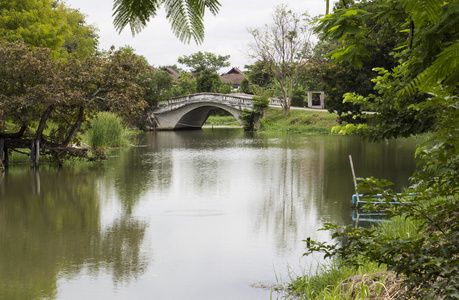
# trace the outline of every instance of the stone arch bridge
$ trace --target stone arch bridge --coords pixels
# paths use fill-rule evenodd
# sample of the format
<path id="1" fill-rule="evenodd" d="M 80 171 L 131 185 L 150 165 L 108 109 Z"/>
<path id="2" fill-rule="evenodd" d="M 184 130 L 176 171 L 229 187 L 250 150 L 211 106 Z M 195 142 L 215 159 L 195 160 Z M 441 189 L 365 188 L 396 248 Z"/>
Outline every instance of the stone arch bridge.
<path id="1" fill-rule="evenodd" d="M 160 130 L 171 130 L 198 129 L 202 127 L 212 111 L 219 109 L 223 109 L 233 115 L 242 126 L 244 122 L 240 119 L 240 115 L 244 108 L 249 109 L 253 109 L 253 100 L 251 96 L 238 94 L 198 93 L 177 97 L 161 102 L 150 114 L 150 118 L 153 122 L 155 129 Z M 273 103 L 273 99 L 271 104 L 277 105 L 277 103 Z"/>

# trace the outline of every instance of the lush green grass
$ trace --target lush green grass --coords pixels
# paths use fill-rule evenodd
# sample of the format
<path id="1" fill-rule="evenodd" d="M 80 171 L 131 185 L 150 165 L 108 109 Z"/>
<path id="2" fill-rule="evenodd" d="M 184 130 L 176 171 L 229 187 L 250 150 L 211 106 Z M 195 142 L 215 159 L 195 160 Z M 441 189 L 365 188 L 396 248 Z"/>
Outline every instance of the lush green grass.
<path id="1" fill-rule="evenodd" d="M 260 120 L 258 131 L 270 132 L 289 133 L 325 134 L 331 133 L 331 128 L 339 123 L 337 114 L 331 114 L 327 112 L 319 111 L 291 110 L 289 116 L 284 116 L 283 109 L 270 108 L 266 109 L 264 118 Z M 241 126 L 237 120 L 232 116 L 223 116 L 211 115 L 203 126 Z"/>
<path id="2" fill-rule="evenodd" d="M 205 126 L 234 126 L 241 127 L 240 123 L 238 122 L 234 116 L 227 116 L 211 115 L 206 121 L 204 125 Z"/>
<path id="3" fill-rule="evenodd" d="M 332 299 L 340 300 L 355 299 L 355 295 L 359 293 L 354 290 L 345 288 L 339 284 L 351 277 L 366 274 L 371 274 L 385 272 L 386 270 L 384 266 L 379 266 L 375 263 L 369 262 L 365 262 L 362 267 L 356 268 L 351 268 L 344 265 L 338 261 L 335 260 L 321 266 L 314 274 L 295 278 L 291 283 L 286 286 L 284 293 L 285 299 L 307 299 L 328 300 Z M 370 291 L 371 287 L 362 282 L 358 288 L 361 294 Z M 377 292 L 383 292 L 382 290 Z"/>
<path id="4" fill-rule="evenodd" d="M 298 133 L 323 134 L 331 134 L 331 127 L 338 125 L 338 118 L 337 114 L 333 114 L 321 111 L 297 110 L 291 110 L 289 116 L 285 116 L 282 109 L 268 108 L 265 112 L 265 117 L 260 122 L 260 131 L 273 132 L 280 132 L 289 133 L 293 132 Z"/>
<path id="5" fill-rule="evenodd" d="M 384 282 L 385 276 L 380 279 L 383 283 L 376 285 L 369 286 L 364 282 L 359 283 L 357 288 L 358 292 L 351 293 L 340 285 L 343 281 L 348 279 L 352 276 L 387 272 L 385 266 L 379 266 L 375 263 L 370 261 L 366 261 L 363 266 L 357 269 L 346 266 L 336 260 L 324 265 L 311 275 L 300 276 L 296 278 L 292 278 L 291 282 L 287 284 L 286 292 L 286 299 L 369 299 L 370 297 L 365 297 L 364 293 L 371 294 L 374 298 L 376 293 L 380 296 L 388 296 L 389 291 L 393 292 L 394 288 L 389 286 L 393 282 L 389 281 Z M 390 222 L 380 222 L 376 227 L 381 236 L 390 239 L 403 239 L 416 234 L 419 228 L 419 223 L 402 216 L 391 218 Z M 396 286 L 394 290 L 399 290 Z"/>
<path id="6" fill-rule="evenodd" d="M 95 119 L 91 120 L 90 126 L 86 133 L 83 137 L 83 141 L 91 146 L 92 149 L 104 149 L 108 148 L 115 147 L 125 146 L 129 144 L 129 137 L 131 133 L 123 124 L 122 118 L 113 113 L 109 112 L 100 112 Z"/>

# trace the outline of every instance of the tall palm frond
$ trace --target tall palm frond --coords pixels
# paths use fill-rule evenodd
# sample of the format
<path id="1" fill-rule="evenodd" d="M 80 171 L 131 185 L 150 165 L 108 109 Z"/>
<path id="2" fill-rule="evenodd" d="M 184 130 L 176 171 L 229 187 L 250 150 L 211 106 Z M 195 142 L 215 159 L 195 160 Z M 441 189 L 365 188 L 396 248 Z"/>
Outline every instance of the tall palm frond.
<path id="1" fill-rule="evenodd" d="M 443 84 L 445 89 L 451 92 L 455 90 L 459 84 L 459 44 L 457 28 L 459 21 L 459 3 L 455 1 L 433 0 L 405 0 L 405 10 L 410 13 L 417 27 L 431 28 L 431 30 L 423 29 L 424 35 L 420 35 L 420 43 L 430 46 L 431 45 L 439 46 L 440 51 L 436 55 L 434 60 L 426 66 L 426 68 L 413 79 L 404 89 L 400 91 L 401 95 L 406 94 L 411 95 L 417 90 L 428 92 L 436 85 Z M 436 36 L 444 38 L 433 41 L 433 36 L 429 32 L 434 32 Z"/>
<path id="2" fill-rule="evenodd" d="M 204 25 L 203 23 L 206 7 L 214 16 L 219 12 L 220 4 L 218 0 L 114 0 L 114 26 L 120 33 L 129 24 L 133 35 L 145 28 L 150 18 L 155 16 L 158 9 L 163 4 L 167 14 L 167 18 L 171 24 L 171 30 L 182 42 L 189 43 L 192 39 L 198 44 L 202 43 L 204 38 Z"/>
<path id="3" fill-rule="evenodd" d="M 114 19 L 113 23 L 116 30 L 120 32 L 128 25 L 130 25 L 132 35 L 139 33 L 142 29 L 146 27 L 147 23 L 150 19 L 150 17 L 156 16 L 157 9 L 161 6 L 161 0 L 114 0 L 113 13 Z"/>
<path id="4" fill-rule="evenodd" d="M 420 23 L 423 18 L 424 20 L 426 16 L 431 22 L 435 22 L 435 21 L 441 13 L 443 4 L 444 6 L 447 1 L 439 0 L 403 0 L 403 4 L 407 12 L 410 13 L 415 23 Z"/>

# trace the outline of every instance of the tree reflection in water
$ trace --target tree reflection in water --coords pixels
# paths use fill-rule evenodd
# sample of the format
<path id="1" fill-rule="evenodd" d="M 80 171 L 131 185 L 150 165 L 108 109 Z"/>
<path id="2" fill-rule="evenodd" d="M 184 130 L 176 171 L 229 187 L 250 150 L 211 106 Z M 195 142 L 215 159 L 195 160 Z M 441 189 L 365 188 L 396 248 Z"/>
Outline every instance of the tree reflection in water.
<path id="1" fill-rule="evenodd" d="M 0 186 L 0 299 L 16 299 L 55 298 L 57 294 L 57 282 L 60 277 L 70 279 L 84 272 L 95 277 L 102 272 L 111 274 L 115 285 L 135 279 L 143 273 L 147 265 L 147 260 L 140 250 L 147 225 L 143 222 L 132 218 L 127 214 L 122 215 L 110 224 L 101 224 L 101 212 L 96 185 L 98 174 L 86 166 L 81 168 L 47 169 L 46 176 L 40 176 L 40 171 L 33 171 L 23 167 L 12 168 L 6 173 Z M 23 186 L 28 180 L 29 186 Z"/>

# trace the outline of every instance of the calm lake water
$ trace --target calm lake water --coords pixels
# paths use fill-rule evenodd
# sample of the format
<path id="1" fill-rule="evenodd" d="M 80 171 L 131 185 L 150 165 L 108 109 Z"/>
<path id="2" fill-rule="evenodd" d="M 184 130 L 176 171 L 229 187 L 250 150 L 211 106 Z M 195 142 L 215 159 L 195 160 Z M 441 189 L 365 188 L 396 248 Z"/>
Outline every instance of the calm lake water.
<path id="1" fill-rule="evenodd" d="M 352 224 L 350 200 L 354 191 L 348 155 L 352 155 L 357 176 L 385 178 L 397 184 L 396 189 L 405 187 L 415 167 L 414 153 L 417 140 L 404 140 L 376 143 L 364 143 L 358 138 L 335 136 L 315 136 L 245 133 L 240 129 L 205 129 L 200 131 L 146 133 L 139 136 L 138 146 L 112 151 L 108 160 L 101 163 L 67 165 L 60 169 L 42 165 L 38 172 L 30 171 L 28 166 L 12 166 L 7 173 L 0 173 L 0 299 L 185 299 L 189 300 L 224 299 L 270 299 L 270 291 L 250 286 L 257 283 L 268 285 L 289 280 L 289 273 L 300 275 L 314 269 L 322 259 L 320 255 L 304 257 L 306 237 L 325 241 L 330 239 L 329 232 L 317 231 L 325 223 Z"/>

